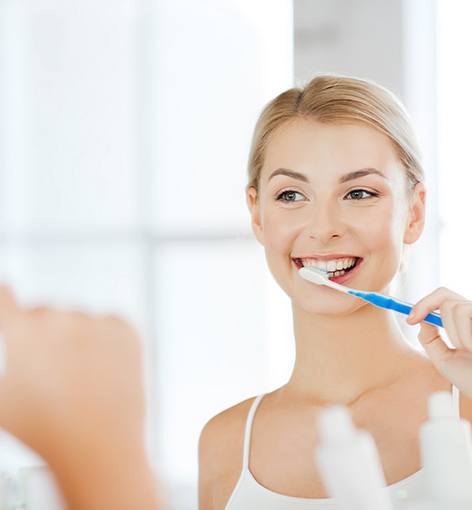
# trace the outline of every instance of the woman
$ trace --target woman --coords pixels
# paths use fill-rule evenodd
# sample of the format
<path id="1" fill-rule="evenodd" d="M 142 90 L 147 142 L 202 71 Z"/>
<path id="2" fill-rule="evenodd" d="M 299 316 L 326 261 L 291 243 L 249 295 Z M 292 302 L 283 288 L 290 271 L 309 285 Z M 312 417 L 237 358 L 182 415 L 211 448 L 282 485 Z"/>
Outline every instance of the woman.
<path id="1" fill-rule="evenodd" d="M 449 351 L 435 327 L 422 323 L 419 337 L 431 359 L 411 348 L 402 335 L 394 314 L 332 289 L 305 281 L 297 272 L 302 265 L 322 265 L 336 281 L 353 288 L 388 293 L 391 282 L 400 269 L 405 248 L 418 240 L 424 228 L 426 189 L 417 147 L 406 112 L 392 93 L 369 81 L 337 76 L 317 76 L 302 89 L 289 89 L 267 104 L 256 125 L 249 161 L 249 181 L 246 191 L 253 232 L 265 250 L 267 262 L 274 278 L 291 299 L 297 358 L 288 383 L 267 394 L 245 400 L 210 419 L 201 433 L 199 449 L 199 498 L 201 510 L 333 508 L 333 500 L 328 498 L 313 461 L 313 451 L 317 444 L 316 416 L 325 405 L 343 404 L 349 407 L 356 425 L 370 431 L 376 442 L 389 489 L 394 497 L 399 490 L 411 497 L 422 495 L 418 430 L 427 415 L 427 398 L 433 391 L 448 390 L 458 396 L 456 385 L 461 390 L 460 407 L 462 416 L 472 421 L 472 333 L 470 323 L 472 303 L 449 289 L 440 288 L 416 304 L 417 315 L 408 323 L 418 323 L 429 312 L 439 307 L 447 332 L 457 351 Z"/>

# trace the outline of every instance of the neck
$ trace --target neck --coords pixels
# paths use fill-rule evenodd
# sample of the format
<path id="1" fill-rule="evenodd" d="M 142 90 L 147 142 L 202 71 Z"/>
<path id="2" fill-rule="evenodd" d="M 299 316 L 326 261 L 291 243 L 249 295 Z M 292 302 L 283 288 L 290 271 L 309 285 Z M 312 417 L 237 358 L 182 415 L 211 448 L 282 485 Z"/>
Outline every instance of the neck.
<path id="1" fill-rule="evenodd" d="M 337 403 L 348 405 L 370 391 L 388 386 L 397 380 L 405 366 L 405 361 L 414 355 L 414 351 L 405 341 L 395 318 L 391 312 L 368 305 L 361 307 L 353 313 L 344 316 L 313 315 L 292 304 L 296 345 L 296 359 L 292 375 L 286 386 L 287 391 L 305 400 L 318 404 Z"/>

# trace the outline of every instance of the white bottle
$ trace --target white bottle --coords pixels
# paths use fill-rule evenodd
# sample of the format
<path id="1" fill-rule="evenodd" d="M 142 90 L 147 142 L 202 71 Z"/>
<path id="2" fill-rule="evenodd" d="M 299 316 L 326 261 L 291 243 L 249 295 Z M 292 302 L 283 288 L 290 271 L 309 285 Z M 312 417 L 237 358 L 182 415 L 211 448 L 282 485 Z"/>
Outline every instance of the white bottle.
<path id="1" fill-rule="evenodd" d="M 330 496 L 336 499 L 338 510 L 392 510 L 392 505 L 386 485 L 378 453 L 372 436 L 366 431 L 355 429 L 349 412 L 346 406 L 333 406 L 321 411 L 318 425 L 321 438 L 321 445 L 315 449 L 315 461 L 319 469 L 323 481 Z"/>
<path id="2" fill-rule="evenodd" d="M 1 471 L 0 473 L 0 509 L 3 510 L 8 508 L 8 484 L 7 480 L 5 476 Z"/>
<path id="3" fill-rule="evenodd" d="M 55 478 L 53 474 L 47 466 L 37 466 L 25 467 L 20 469 L 18 475 L 22 494 L 24 502 L 24 508 L 27 510 L 65 510 L 66 506 Z"/>
<path id="4" fill-rule="evenodd" d="M 431 394 L 428 403 L 430 420 L 423 424 L 420 430 L 420 442 L 422 462 L 427 492 L 433 500 L 452 506 L 453 502 L 468 502 L 472 509 L 472 453 L 470 424 L 466 421 L 455 416 L 452 403 L 452 398 L 450 392 L 438 392 Z"/>

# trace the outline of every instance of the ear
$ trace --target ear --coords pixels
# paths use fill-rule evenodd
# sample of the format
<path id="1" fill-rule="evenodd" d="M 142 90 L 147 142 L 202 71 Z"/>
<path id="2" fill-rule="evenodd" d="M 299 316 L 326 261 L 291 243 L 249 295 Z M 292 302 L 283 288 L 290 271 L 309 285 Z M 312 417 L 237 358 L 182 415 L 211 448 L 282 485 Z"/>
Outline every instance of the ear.
<path id="1" fill-rule="evenodd" d="M 426 208 L 426 190 L 425 185 L 421 182 L 415 184 L 413 195 L 410 200 L 409 210 L 403 241 L 406 244 L 414 244 L 420 236 L 424 228 Z"/>
<path id="2" fill-rule="evenodd" d="M 250 212 L 251 218 L 251 226 L 254 233 L 256 237 L 260 244 L 264 245 L 263 227 L 262 226 L 260 216 L 260 202 L 257 195 L 257 189 L 252 186 L 247 189 L 246 197 L 246 201 Z"/>

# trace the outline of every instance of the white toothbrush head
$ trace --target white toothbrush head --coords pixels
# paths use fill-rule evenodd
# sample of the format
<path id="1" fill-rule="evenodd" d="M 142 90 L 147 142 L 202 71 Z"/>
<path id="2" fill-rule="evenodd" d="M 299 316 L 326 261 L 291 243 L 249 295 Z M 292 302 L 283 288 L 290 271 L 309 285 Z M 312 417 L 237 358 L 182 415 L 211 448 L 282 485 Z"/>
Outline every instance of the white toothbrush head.
<path id="1" fill-rule="evenodd" d="M 303 267 L 299 269 L 299 273 L 302 277 L 308 281 L 321 285 L 327 285 L 329 281 L 327 277 L 327 273 L 320 268 L 312 267 Z"/>
<path id="2" fill-rule="evenodd" d="M 300 276 L 306 280 L 319 285 L 325 285 L 340 291 L 347 293 L 350 289 L 335 282 L 333 282 L 328 278 L 326 273 L 322 269 L 311 266 L 309 267 L 303 267 L 298 270 Z"/>

